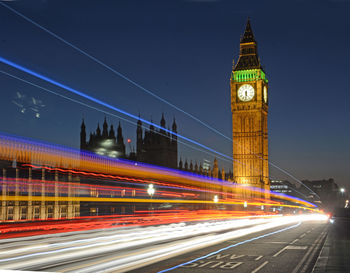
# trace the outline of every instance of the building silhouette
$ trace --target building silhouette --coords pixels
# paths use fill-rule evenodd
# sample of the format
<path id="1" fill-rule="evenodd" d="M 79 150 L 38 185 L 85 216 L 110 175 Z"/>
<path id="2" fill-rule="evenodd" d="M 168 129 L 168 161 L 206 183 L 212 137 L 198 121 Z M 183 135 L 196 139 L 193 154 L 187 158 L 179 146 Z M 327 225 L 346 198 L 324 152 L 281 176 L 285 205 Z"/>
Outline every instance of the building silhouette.
<path id="1" fill-rule="evenodd" d="M 88 141 L 86 138 L 86 127 L 83 119 L 81 126 L 80 139 L 80 149 L 93 152 L 97 154 L 111 157 L 120 158 L 126 158 L 125 147 L 124 140 L 120 123 L 117 130 L 117 135 L 116 137 L 113 125 L 111 125 L 108 131 L 108 125 L 105 117 L 105 119 L 103 124 L 103 128 L 102 133 L 99 124 L 98 124 L 95 132 L 91 132 Z"/>
<path id="2" fill-rule="evenodd" d="M 132 151 L 127 155 L 126 152 L 122 129 L 120 122 L 117 131 L 116 137 L 113 125 L 108 126 L 108 124 L 105 118 L 102 128 L 102 133 L 98 123 L 96 131 L 90 133 L 89 139 L 87 139 L 85 123 L 83 119 L 81 126 L 80 139 L 80 149 L 93 152 L 97 154 L 117 158 L 121 158 L 133 160 L 149 164 L 167 167 L 176 169 L 178 164 L 178 145 L 176 133 L 177 133 L 177 125 L 174 118 L 171 132 L 167 132 L 163 129 L 157 129 L 152 125 L 150 125 L 149 129 L 145 129 L 140 118 L 137 123 L 136 136 L 136 152 Z M 163 128 L 166 128 L 166 122 L 163 114 L 159 125 Z"/>
<path id="3" fill-rule="evenodd" d="M 143 134 L 142 124 L 141 120 L 138 121 L 137 128 L 137 140 L 136 157 L 137 161 L 155 165 L 167 167 L 176 169 L 178 164 L 178 155 L 177 130 L 177 126 L 174 118 L 172 125 L 172 133 L 171 135 L 168 128 L 168 133 L 162 129 L 156 130 L 153 125 L 150 125 L 149 130 L 145 130 Z M 166 122 L 163 114 L 159 125 L 163 128 L 166 128 Z"/>

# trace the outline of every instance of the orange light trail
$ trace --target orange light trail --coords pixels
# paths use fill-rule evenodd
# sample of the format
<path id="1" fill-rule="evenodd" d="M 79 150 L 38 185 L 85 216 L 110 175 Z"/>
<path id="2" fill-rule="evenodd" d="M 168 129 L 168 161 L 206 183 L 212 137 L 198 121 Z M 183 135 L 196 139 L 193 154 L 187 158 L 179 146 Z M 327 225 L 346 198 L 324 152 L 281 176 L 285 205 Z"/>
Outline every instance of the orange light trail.
<path id="1" fill-rule="evenodd" d="M 135 164 L 119 160 L 114 160 L 110 158 L 53 145 L 43 144 L 3 135 L 0 139 L 0 159 L 10 161 L 16 160 L 18 163 L 30 164 L 47 168 L 54 166 L 62 171 L 65 169 L 74 172 L 91 175 L 115 179 L 120 179 L 132 181 L 141 180 L 137 182 L 146 183 L 162 183 L 170 186 L 179 185 L 183 187 L 192 187 L 197 189 L 209 190 L 213 193 L 217 193 L 235 197 L 244 200 L 242 193 L 243 187 L 226 181 L 214 180 L 203 176 L 193 175 L 175 170 L 173 170 L 140 164 Z M 304 200 L 285 195 L 270 192 L 270 196 L 278 199 L 293 202 L 306 207 L 314 207 L 316 206 Z M 264 192 L 261 189 L 255 188 L 248 188 L 251 195 L 258 196 Z M 209 201 L 198 201 L 199 202 L 211 202 Z"/>

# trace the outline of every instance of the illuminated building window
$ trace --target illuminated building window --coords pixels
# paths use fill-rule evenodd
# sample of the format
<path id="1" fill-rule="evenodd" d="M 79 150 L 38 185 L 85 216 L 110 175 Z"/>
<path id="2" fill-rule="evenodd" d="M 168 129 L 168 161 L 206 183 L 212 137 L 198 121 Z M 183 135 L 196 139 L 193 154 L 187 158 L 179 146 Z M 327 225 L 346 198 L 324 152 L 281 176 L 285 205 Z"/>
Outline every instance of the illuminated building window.
<path id="1" fill-rule="evenodd" d="M 26 219 L 27 217 L 27 208 L 26 207 L 22 207 L 21 210 L 21 216 L 20 216 L 22 220 Z"/>

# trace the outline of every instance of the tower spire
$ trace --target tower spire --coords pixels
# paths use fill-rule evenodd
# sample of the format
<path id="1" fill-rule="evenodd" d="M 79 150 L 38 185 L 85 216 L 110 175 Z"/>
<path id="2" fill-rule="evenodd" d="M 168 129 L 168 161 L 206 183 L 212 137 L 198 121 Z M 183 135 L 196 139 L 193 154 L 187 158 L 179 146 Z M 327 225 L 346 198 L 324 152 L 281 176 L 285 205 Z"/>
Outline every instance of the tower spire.
<path id="1" fill-rule="evenodd" d="M 241 38 L 240 44 L 241 43 L 242 44 L 243 43 L 247 43 L 256 42 L 254 37 L 250 22 L 250 18 L 248 17 L 245 29 L 245 31 L 242 37 Z"/>
<path id="2" fill-rule="evenodd" d="M 80 141 L 80 149 L 86 149 L 86 127 L 84 122 L 84 118 L 83 117 L 81 126 Z"/>
<path id="3" fill-rule="evenodd" d="M 240 51 L 239 58 L 233 70 L 236 71 L 243 70 L 258 69 L 262 69 L 258 55 L 257 50 L 257 44 L 255 39 L 253 33 L 249 17 L 247 21 L 247 22 L 243 36 L 241 36 L 240 45 Z"/>
<path id="4" fill-rule="evenodd" d="M 106 120 L 106 116 L 105 115 L 103 126 L 102 137 L 104 138 L 108 138 L 108 125 Z"/>

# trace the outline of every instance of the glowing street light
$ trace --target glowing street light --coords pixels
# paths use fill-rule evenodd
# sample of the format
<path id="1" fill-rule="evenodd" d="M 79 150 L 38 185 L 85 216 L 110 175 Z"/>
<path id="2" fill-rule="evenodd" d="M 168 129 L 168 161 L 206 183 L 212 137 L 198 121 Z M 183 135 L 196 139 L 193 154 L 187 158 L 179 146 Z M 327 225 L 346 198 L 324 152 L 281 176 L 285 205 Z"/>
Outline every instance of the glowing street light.
<path id="1" fill-rule="evenodd" d="M 214 203 L 217 203 L 219 200 L 218 196 L 216 195 L 215 194 L 213 199 Z"/>
<path id="2" fill-rule="evenodd" d="M 340 192 L 343 193 L 345 192 L 345 189 L 344 188 L 340 188 Z"/>
<path id="3" fill-rule="evenodd" d="M 244 201 L 244 208 L 247 208 L 247 201 Z"/>
<path id="4" fill-rule="evenodd" d="M 155 191 L 154 185 L 153 184 L 149 184 L 148 187 L 147 192 L 149 196 L 150 194 L 151 199 L 153 195 L 154 195 Z"/>
<path id="5" fill-rule="evenodd" d="M 153 184 L 149 184 L 147 190 L 147 192 L 151 199 L 151 204 L 150 208 L 151 212 L 151 215 L 153 215 L 153 209 L 152 198 L 155 192 L 155 189 Z"/>

